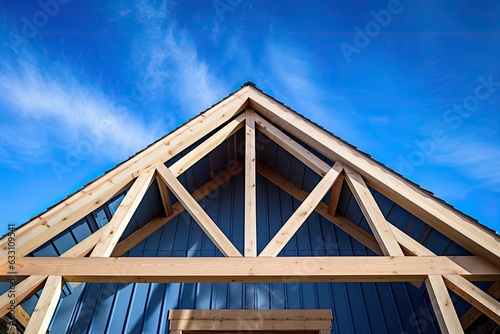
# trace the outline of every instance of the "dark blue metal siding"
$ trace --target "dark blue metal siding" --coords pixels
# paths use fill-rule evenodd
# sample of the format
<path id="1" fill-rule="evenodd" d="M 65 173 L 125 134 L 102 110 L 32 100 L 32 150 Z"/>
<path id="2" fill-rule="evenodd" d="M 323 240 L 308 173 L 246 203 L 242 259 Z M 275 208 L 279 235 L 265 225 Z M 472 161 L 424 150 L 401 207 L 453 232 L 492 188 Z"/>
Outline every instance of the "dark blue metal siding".
<path id="1" fill-rule="evenodd" d="M 214 284 L 80 284 L 71 293 L 67 286 L 51 325 L 52 333 L 168 333 L 168 310 L 181 308 L 200 309 L 286 309 L 326 308 L 334 310 L 333 333 L 438 333 L 424 284 L 419 289 L 408 283 L 277 283 Z M 131 250 L 124 256 L 169 256 L 223 256 L 188 213 L 184 212 Z M 375 254 L 329 221 L 314 212 L 278 256 L 374 256 Z M 242 172 L 199 203 L 243 254 L 244 190 L 244 173 Z M 257 247 L 260 252 L 299 206 L 299 202 L 272 183 L 257 175 L 257 218 L 258 224 Z M 370 189 L 387 220 L 439 255 L 464 255 L 471 254 L 379 193 Z M 320 180 L 319 176 L 257 130 L 257 161 L 271 168 L 302 189 L 310 192 Z M 31 256 L 58 256 L 106 224 L 110 219 L 125 196 L 125 191 L 32 253 Z M 178 178 L 191 193 L 244 154 L 244 134 L 241 129 L 236 135 L 215 149 Z M 122 240 L 155 217 L 165 214 L 156 182 L 154 182 L 142 201 L 123 235 Z M 370 228 L 350 190 L 343 182 L 337 212 L 371 233 Z M 451 295 L 458 313 L 462 315 L 471 306 L 455 295 Z M 36 295 L 22 304 L 30 314 L 34 308 L 38 297 Z M 168 162 L 168 167 L 197 145 L 196 143 Z M 476 285 L 485 291 L 492 283 L 480 282 Z M 318 154 L 318 157 L 330 165 L 334 164 Z M 172 204 L 178 200 L 171 194 Z M 323 200 L 328 203 L 330 193 Z"/>
<path id="2" fill-rule="evenodd" d="M 331 308 L 334 312 L 333 333 L 382 333 L 419 332 L 412 317 L 419 312 L 429 312 L 419 291 L 411 284 L 399 283 L 280 283 L 205 284 L 83 284 L 76 288 L 73 294 L 61 300 L 51 325 L 52 333 L 168 333 L 168 310 L 181 308 L 198 309 L 273 309 Z M 129 256 L 223 256 L 188 214 L 184 213 L 155 233 L 127 254 Z M 285 247 L 281 256 L 340 255 L 364 255 L 371 254 L 367 249 L 328 221 L 314 213 Z M 229 183 L 200 204 L 235 244 L 239 250 L 243 252 L 243 198 L 244 176 L 241 172 Z M 298 206 L 299 202 L 260 176 L 258 180 L 258 240 L 259 250 L 273 236 Z M 436 329 L 432 322 L 422 333 L 435 333 Z M 143 212 L 137 218 L 150 216 Z M 150 202 L 150 198 L 146 196 L 144 203 Z M 154 206 L 143 204 L 145 208 Z"/>

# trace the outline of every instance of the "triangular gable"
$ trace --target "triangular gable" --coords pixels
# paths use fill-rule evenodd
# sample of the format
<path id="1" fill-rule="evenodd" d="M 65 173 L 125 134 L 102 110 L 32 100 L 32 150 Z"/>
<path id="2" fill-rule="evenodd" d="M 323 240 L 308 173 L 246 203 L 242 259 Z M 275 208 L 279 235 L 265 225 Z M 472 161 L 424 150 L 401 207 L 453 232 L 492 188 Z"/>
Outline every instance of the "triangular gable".
<path id="1" fill-rule="evenodd" d="M 62 276 L 72 280 L 109 281 L 114 274 L 113 267 L 123 274 L 114 281 L 170 282 L 184 278 L 189 281 L 198 279 L 220 281 L 262 281 L 302 276 L 291 265 L 281 270 L 271 269 L 283 267 L 283 263 L 302 263 L 300 259 L 274 259 L 300 228 L 312 212 L 317 211 L 373 251 L 386 257 L 368 259 L 358 258 L 330 260 L 318 259 L 326 272 L 308 273 L 308 280 L 321 281 L 332 275 L 338 280 L 401 280 L 412 281 L 424 277 L 441 329 L 457 329 L 460 325 L 451 306 L 445 302 L 448 288 L 471 299 L 471 303 L 496 320 L 498 316 L 498 303 L 464 279 L 497 278 L 500 270 L 500 244 L 497 236 L 395 173 L 257 89 L 253 84 L 246 84 L 241 89 L 101 177 L 67 199 L 16 230 L 17 245 L 16 253 L 22 274 L 31 276 L 18 285 L 23 299 L 45 283 L 38 310 L 32 315 L 31 328 L 47 328 L 62 288 Z M 198 203 L 208 191 L 198 190 L 191 194 L 177 178 L 216 147 L 243 127 L 245 135 L 244 161 L 229 168 L 222 177 L 229 178 L 243 167 L 245 176 L 244 227 L 244 249 L 239 251 Z M 223 254 L 233 259 L 205 259 L 192 277 L 190 271 L 198 265 L 194 260 L 185 273 L 175 260 L 154 260 L 159 267 L 172 266 L 177 270 L 173 276 L 162 270 L 141 275 L 140 264 L 129 259 L 104 259 L 110 256 L 122 255 L 183 211 L 187 211 Z M 453 260 L 438 256 L 386 220 L 370 189 L 375 190 L 477 256 Z M 257 172 L 272 181 L 302 202 L 261 252 L 257 253 L 257 231 L 256 196 Z M 127 188 L 127 193 L 110 222 L 58 258 L 50 260 L 36 259 L 41 266 L 26 256 Z M 319 183 L 308 193 L 298 188 L 275 172 L 256 163 L 256 138 L 258 130 L 320 176 Z M 153 181 L 158 185 L 167 217 L 155 219 L 123 240 L 119 240 Z M 343 217 L 334 216 L 343 183 L 349 187 L 370 228 L 370 233 Z M 8 241 L 5 237 L 2 241 L 2 263 L 8 268 L 7 255 Z M 220 262 L 229 266 L 211 274 L 209 268 Z M 97 273 L 93 276 L 83 271 L 88 262 Z M 329 164 L 310 151 L 307 146 L 334 163 Z M 68 265 L 70 273 L 61 274 L 58 268 Z M 372 261 L 382 267 L 370 273 Z M 216 187 L 218 182 L 215 177 L 206 187 Z M 87 255 L 95 259 L 91 261 L 76 258 Z M 8 304 L 5 294 L 0 301 L 1 306 Z M 179 201 L 172 205 L 171 194 Z M 179 154 L 189 148 L 189 152 L 179 158 Z M 242 271 L 241 275 L 233 271 L 234 267 Z M 191 146 L 204 138 L 196 147 Z M 392 274 L 388 266 L 395 267 Z M 173 165 L 167 162 L 175 158 Z"/>

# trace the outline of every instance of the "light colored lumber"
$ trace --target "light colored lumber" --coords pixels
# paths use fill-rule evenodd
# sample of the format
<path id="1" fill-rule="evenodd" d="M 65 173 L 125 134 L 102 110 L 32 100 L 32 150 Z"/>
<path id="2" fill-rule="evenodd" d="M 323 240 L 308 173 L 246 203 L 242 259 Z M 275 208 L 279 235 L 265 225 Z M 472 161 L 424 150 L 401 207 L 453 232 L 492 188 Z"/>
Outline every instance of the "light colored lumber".
<path id="1" fill-rule="evenodd" d="M 173 214 L 167 217 L 158 217 L 153 219 L 142 227 L 134 232 L 126 238 L 118 243 L 113 251 L 111 256 L 121 256 L 139 244 L 144 240 L 186 210 L 179 201 L 172 206 Z M 216 190 L 226 182 L 233 176 L 242 171 L 242 164 L 236 164 L 226 170 L 219 173 L 211 180 L 190 195 L 198 202 Z"/>
<path id="2" fill-rule="evenodd" d="M 341 140 L 291 110 L 255 88 L 249 87 L 250 106 L 256 111 L 278 126 L 285 128 L 288 132 L 332 161 L 341 161 L 351 166 L 362 176 L 369 185 L 411 213 L 465 248 L 476 254 L 481 255 L 500 265 L 500 239 L 491 232 L 482 228 L 468 217 L 454 210 L 415 185 L 401 177 Z"/>
<path id="3" fill-rule="evenodd" d="M 174 210 L 173 215 L 168 217 L 160 217 L 152 219 L 149 223 L 133 233 L 129 237 L 118 243 L 113 251 L 112 256 L 121 256 L 148 237 L 185 210 L 183 206 L 178 202 L 173 205 Z M 233 176 L 242 171 L 242 164 L 235 164 L 226 170 L 219 173 L 214 178 L 191 194 L 196 201 L 203 199 L 217 189 L 226 182 Z M 45 276 L 30 276 L 16 285 L 16 301 L 18 305 L 41 289 L 47 277 Z M 84 256 L 89 253 L 99 240 L 104 229 L 100 229 L 61 255 L 63 257 L 75 257 Z M 7 312 L 10 299 L 7 292 L 0 296 L 0 317 L 4 316 Z M 79 285 L 74 283 L 73 286 Z"/>
<path id="4" fill-rule="evenodd" d="M 440 329 L 443 334 L 458 334 L 463 332 L 460 322 L 443 279 L 442 275 L 430 275 L 426 278 L 425 283 L 437 321 L 439 325 Z"/>
<path id="5" fill-rule="evenodd" d="M 175 211 L 173 217 L 163 217 L 155 218 L 147 224 L 122 241 L 118 243 L 113 251 L 112 256 L 121 256 L 134 247 L 169 221 L 185 210 L 180 203 L 174 204 Z M 211 180 L 194 192 L 192 196 L 198 201 L 209 195 L 232 177 L 240 172 L 242 168 L 241 164 L 235 164 L 235 165 L 220 173 Z M 31 276 L 17 284 L 16 289 L 17 301 L 20 303 L 28 298 L 41 288 L 47 276 Z M 103 229 L 100 229 L 61 255 L 63 257 L 75 257 L 84 256 L 89 253 L 102 236 Z M 7 292 L 0 296 L 0 316 L 5 315 L 10 299 Z"/>
<path id="6" fill-rule="evenodd" d="M 255 128 L 255 112 L 251 109 L 247 108 L 246 112 L 245 131 L 245 195 L 245 210 L 244 225 L 245 229 L 244 242 L 244 256 L 251 257 L 257 257 L 257 234 L 256 211 L 256 152 L 255 141 L 256 137 Z"/>
<path id="7" fill-rule="evenodd" d="M 332 187 L 327 213 L 330 215 L 334 216 L 336 212 L 337 207 L 344 178 L 341 174 L 338 179 L 335 182 Z"/>
<path id="8" fill-rule="evenodd" d="M 120 239 L 135 211 L 139 205 L 152 182 L 155 173 L 154 169 L 148 169 L 150 170 L 143 171 L 134 183 L 120 204 L 117 210 L 108 224 L 102 228 L 104 229 L 100 238 L 90 256 L 95 257 L 103 257 L 110 256 L 114 248 Z"/>
<path id="9" fill-rule="evenodd" d="M 404 255 L 399 244 L 392 231 L 369 190 L 362 177 L 351 169 L 345 166 L 345 178 L 349 186 L 373 233 L 385 255 L 390 256 L 400 256 Z"/>
<path id="10" fill-rule="evenodd" d="M 271 320 L 333 320 L 333 315 L 332 310 L 328 309 L 302 309 L 298 310 L 294 309 L 280 310 L 263 310 L 259 309 L 255 310 L 250 310 L 246 309 L 242 310 L 213 310 L 173 309 L 169 311 L 168 318 L 170 320 L 178 320 L 182 319 L 186 320 L 193 319 L 230 320 L 234 320 L 238 319 L 245 320 L 261 320 L 259 319 Z"/>
<path id="11" fill-rule="evenodd" d="M 83 189 L 36 218 L 16 230 L 16 240 L 18 247 L 15 252 L 20 256 L 24 256 L 69 227 L 87 214 L 100 206 L 115 195 L 131 181 L 142 171 L 151 167 L 159 161 L 163 162 L 167 161 L 232 118 L 247 107 L 248 102 L 247 95 L 250 87 L 246 86 L 238 91 L 165 137 L 88 185 Z M 0 265 L 6 262 L 7 237 L 0 241 Z"/>
<path id="12" fill-rule="evenodd" d="M 171 216 L 173 213 L 172 205 L 171 202 L 167 186 L 166 185 L 161 178 L 157 175 L 156 178 L 157 183 L 165 213 L 166 213 L 167 216 Z"/>
<path id="13" fill-rule="evenodd" d="M 270 257 L 277 256 L 279 253 L 316 208 L 342 171 L 341 167 L 334 165 L 330 170 L 320 181 L 312 191 L 282 227 L 263 250 L 259 256 L 262 257 Z"/>
<path id="14" fill-rule="evenodd" d="M 440 256 L 430 257 L 342 256 L 329 257 L 211 257 L 191 258 L 165 257 L 77 258 L 65 258 L 27 257 L 18 259 L 18 275 L 23 276 L 35 275 L 50 276 L 63 276 L 67 282 L 118 282 L 127 283 L 134 282 L 157 283 L 180 282 L 333 282 L 362 282 L 423 281 L 427 275 L 461 275 L 470 280 L 500 280 L 500 268 L 485 259 L 476 256 L 444 257 Z M 0 280 L 7 276 L 0 271 Z"/>
<path id="15" fill-rule="evenodd" d="M 243 122 L 245 119 L 245 113 L 242 113 L 232 120 L 226 125 L 208 138 L 203 142 L 194 148 L 188 153 L 169 167 L 172 173 L 177 177 L 183 173 L 202 158 L 222 143 L 233 134 L 243 127 Z"/>
<path id="16" fill-rule="evenodd" d="M 36 305 L 28 325 L 24 333 L 27 334 L 45 334 L 47 330 L 60 298 L 63 282 L 61 276 L 49 276 L 45 284 L 41 295 Z"/>
<path id="17" fill-rule="evenodd" d="M 331 329 L 331 321 L 325 320 L 320 320 L 304 321 L 298 320 L 278 321 L 274 320 L 266 321 L 253 321 L 231 320 L 223 320 L 225 321 L 207 319 L 193 320 L 182 319 L 180 320 L 172 320 L 172 328 L 182 328 L 182 332 L 186 331 L 188 333 L 208 333 L 204 331 L 223 331 L 223 333 L 227 333 L 227 331 L 234 331 L 238 333 L 249 331 L 253 332 L 266 331 L 264 334 L 269 334 L 271 330 L 274 334 L 277 331 L 289 334 L 296 334 L 303 333 L 310 334 L 312 331 L 322 329 Z"/>
<path id="18" fill-rule="evenodd" d="M 25 256 L 45 243 L 93 211 L 97 209 L 117 194 L 127 189 L 133 178 L 132 176 L 121 180 L 112 180 L 110 176 L 106 179 L 109 184 L 113 184 L 112 188 L 108 189 L 103 187 L 90 192 L 86 187 L 76 195 L 80 200 L 81 206 L 73 205 L 69 198 L 64 202 L 66 206 L 62 208 L 50 219 L 44 217 L 49 216 L 48 212 L 26 224 L 16 231 L 16 256 Z M 0 264 L 5 263 L 5 256 L 0 260 Z M 0 251 L 0 256 L 5 253 Z M 54 209 L 60 207 L 58 204 Z M 29 229 L 25 226 L 32 226 Z"/>
<path id="19" fill-rule="evenodd" d="M 227 331 L 272 331 L 276 330 L 285 331 L 288 333 L 300 333 L 300 330 L 307 330 L 308 332 L 324 330 L 331 330 L 333 317 L 332 310 L 325 310 L 321 309 L 317 310 L 260 310 L 170 310 L 168 317 L 170 324 L 170 330 L 177 330 L 204 331 L 208 330 Z"/>
<path id="20" fill-rule="evenodd" d="M 321 176 L 326 175 L 330 169 L 330 166 L 304 147 L 291 138 L 256 113 L 255 122 L 256 120 L 257 129 L 263 133 L 303 163 Z"/>
<path id="21" fill-rule="evenodd" d="M 467 330 L 483 313 L 476 308 L 475 307 L 471 307 L 460 319 L 461 324 L 464 330 Z M 488 296 L 489 295 L 497 301 L 500 297 L 500 281 L 496 281 L 487 291 Z"/>
<path id="22" fill-rule="evenodd" d="M 25 328 L 28 326 L 29 321 L 31 317 L 30 316 L 22 306 L 18 305 L 15 309 L 15 316 L 18 322 Z"/>
<path id="23" fill-rule="evenodd" d="M 157 165 L 158 172 L 174 195 L 175 195 L 184 207 L 221 252 L 226 256 L 241 257 L 241 254 L 227 237 L 193 198 L 167 167 L 162 164 Z"/>
<path id="24" fill-rule="evenodd" d="M 498 324 L 500 325 L 500 303 L 489 295 L 468 281 L 457 275 L 444 275 L 446 286 L 473 306 L 478 309 Z"/>
<path id="25" fill-rule="evenodd" d="M 344 217 L 338 215 L 334 216 L 328 214 L 328 207 L 325 203 L 320 202 L 316 209 L 318 213 L 370 249 L 379 255 L 383 255 L 380 247 L 374 237 L 363 229 L 350 221 Z M 299 201 L 304 201 L 309 194 L 292 183 L 262 164 L 258 164 L 257 171 L 263 176 L 291 195 Z"/>
<path id="26" fill-rule="evenodd" d="M 43 285 L 47 278 L 46 276 L 29 276 L 16 285 L 16 303 L 19 304 L 30 297 L 43 287 Z M 103 230 L 100 229 L 61 255 L 61 257 L 78 257 L 87 255 L 100 239 Z M 0 296 L 0 317 L 4 316 L 7 312 L 7 308 L 10 302 L 8 291 Z"/>

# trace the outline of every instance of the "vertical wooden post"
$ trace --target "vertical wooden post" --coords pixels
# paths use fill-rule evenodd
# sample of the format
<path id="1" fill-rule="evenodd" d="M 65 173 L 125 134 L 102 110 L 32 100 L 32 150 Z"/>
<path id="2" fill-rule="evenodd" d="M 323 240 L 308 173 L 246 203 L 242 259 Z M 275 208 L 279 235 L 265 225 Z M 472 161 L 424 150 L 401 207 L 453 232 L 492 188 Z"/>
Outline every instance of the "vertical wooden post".
<path id="1" fill-rule="evenodd" d="M 245 239 L 244 243 L 245 247 L 244 254 L 245 257 L 257 257 L 256 204 L 256 151 L 255 140 L 256 136 L 255 129 L 255 112 L 249 108 L 246 111 L 246 119 L 245 130 L 246 134 L 245 153 L 245 217 L 244 221 L 245 231 Z"/>

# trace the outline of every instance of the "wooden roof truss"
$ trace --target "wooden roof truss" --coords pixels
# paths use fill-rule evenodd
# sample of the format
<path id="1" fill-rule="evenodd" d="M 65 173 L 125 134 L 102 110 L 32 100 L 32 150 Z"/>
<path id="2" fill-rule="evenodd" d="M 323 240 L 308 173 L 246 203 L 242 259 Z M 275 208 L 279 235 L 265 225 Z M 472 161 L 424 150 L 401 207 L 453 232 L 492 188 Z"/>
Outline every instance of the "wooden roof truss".
<path id="1" fill-rule="evenodd" d="M 276 101 L 251 85 L 246 85 L 232 95 L 87 186 L 82 190 L 18 229 L 16 233 L 17 242 L 15 272 L 21 280 L 16 287 L 16 304 L 20 304 L 43 287 L 43 291 L 26 328 L 26 333 L 46 333 L 66 281 L 74 285 L 80 282 L 184 282 L 363 281 L 403 281 L 425 283 L 441 330 L 445 333 L 461 333 L 463 328 L 450 299 L 448 288 L 463 297 L 478 310 L 500 324 L 500 304 L 497 300 L 500 275 L 500 242 L 496 236 L 426 193 L 422 190 Z M 146 258 L 120 257 L 184 211 L 188 212 L 226 258 Z M 380 256 L 373 257 L 276 257 L 314 210 Z M 245 174 L 244 253 L 240 252 L 197 203 L 243 169 Z M 385 219 L 367 186 L 373 188 L 471 252 L 474 256 L 450 257 L 438 256 Z M 259 255 L 257 252 L 256 177 L 258 173 L 277 185 L 302 203 Z M 128 192 L 109 223 L 57 258 L 26 257 L 25 256 L 128 187 Z M 190 194 L 176 178 L 241 128 L 245 130 L 245 159 L 217 175 L 205 185 Z M 299 188 L 272 170 L 256 161 L 256 130 L 264 134 L 319 175 L 322 179 L 310 193 Z M 144 195 L 156 178 L 167 216 L 153 219 L 121 242 L 121 236 Z M 372 230 L 373 236 L 346 218 L 335 214 L 343 179 L 347 183 Z M 189 146 L 216 130 L 210 137 L 168 168 L 164 164 Z M 8 280 L 7 241 L 5 237 L 1 242 L 1 277 Z M 330 166 L 279 129 L 280 127 L 336 164 Z M 478 289 L 470 282 L 476 280 L 497 281 L 491 295 Z M 11 299 L 5 294 L 0 297 L 0 315 L 4 316 Z M 463 324 L 468 326 L 477 314 L 467 314 Z M 169 190 L 177 197 L 178 203 L 170 204 Z M 330 192 L 331 201 L 327 204 L 321 200 Z M 30 317 L 19 310 L 25 324 Z"/>

